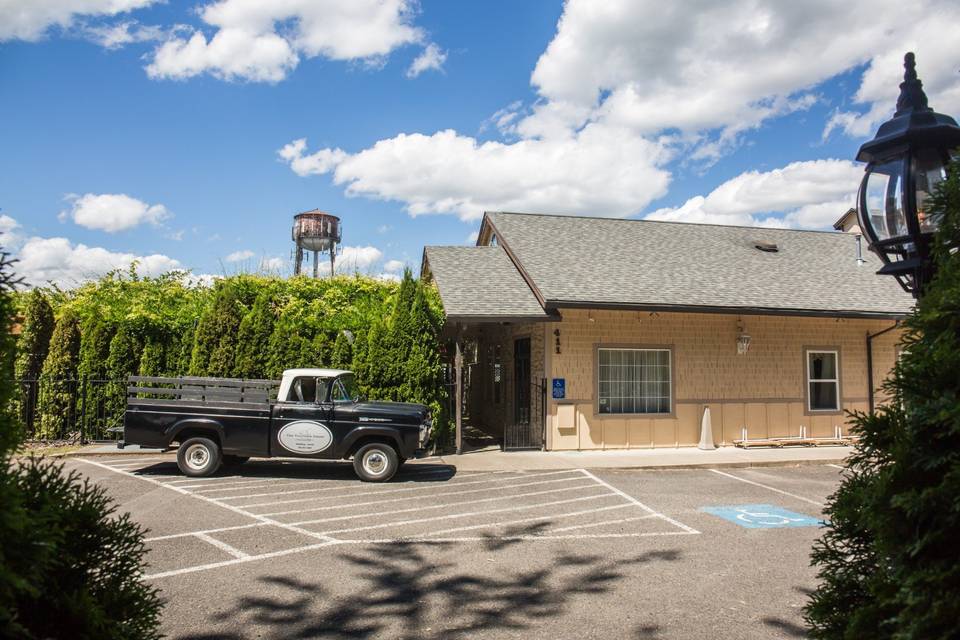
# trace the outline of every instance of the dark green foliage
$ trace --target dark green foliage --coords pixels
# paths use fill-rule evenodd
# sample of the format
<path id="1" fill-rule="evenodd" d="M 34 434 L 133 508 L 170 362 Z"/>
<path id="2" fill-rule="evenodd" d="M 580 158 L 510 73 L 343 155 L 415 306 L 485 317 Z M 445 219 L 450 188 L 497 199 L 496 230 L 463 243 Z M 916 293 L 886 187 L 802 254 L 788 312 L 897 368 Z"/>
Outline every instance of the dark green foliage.
<path id="1" fill-rule="evenodd" d="M 960 636 L 960 433 L 960 165 L 955 164 L 934 199 L 929 212 L 944 214 L 934 250 L 938 274 L 905 324 L 904 353 L 885 389 L 893 399 L 873 416 L 858 413 L 853 418 L 860 439 L 842 483 L 826 509 L 830 524 L 814 548 L 813 561 L 819 568 L 820 585 L 812 596 L 806 612 L 813 637 L 833 639 L 946 639 Z"/>
<path id="2" fill-rule="evenodd" d="M 344 330 L 338 333 L 334 343 L 330 360 L 330 364 L 333 368 L 348 369 L 352 366 L 353 358 L 351 342 Z"/>
<path id="3" fill-rule="evenodd" d="M 13 454 L 23 435 L 8 412 L 0 412 L 0 617 L 0 637 L 21 640 L 93 638 L 109 640 L 150 640 L 160 637 L 158 629 L 161 604 L 156 590 L 141 581 L 145 552 L 142 530 L 125 515 L 115 517 L 115 508 L 102 489 L 81 481 L 76 473 L 64 474 L 62 466 L 34 458 L 15 460 Z M 77 318 L 69 308 L 61 312 L 42 373 L 72 377 L 78 358 L 80 334 Z M 13 306 L 10 265 L 5 254 L 0 254 L 0 362 L 12 364 L 14 349 L 10 328 Z M 0 381 L 0 406 L 5 406 L 12 394 L 12 370 L 4 366 Z"/>
<path id="4" fill-rule="evenodd" d="M 50 349 L 42 369 L 41 376 L 51 382 L 44 386 L 38 400 L 38 409 L 40 416 L 40 424 L 37 432 L 38 438 L 45 439 L 65 437 L 72 426 L 72 417 L 75 413 L 73 387 L 76 383 L 76 375 L 80 345 L 80 327 L 76 314 L 70 309 L 66 309 L 57 319 L 50 343 Z"/>
<path id="5" fill-rule="evenodd" d="M 237 336 L 245 310 L 238 294 L 238 287 L 234 286 L 234 282 L 223 280 L 216 284 L 212 301 L 200 319 L 197 327 L 190 369 L 191 375 L 228 376 L 233 372 L 238 341 Z"/>
<path id="6" fill-rule="evenodd" d="M 163 336 L 153 333 L 146 338 L 141 355 L 138 370 L 138 374 L 144 376 L 158 376 L 167 375 L 169 372 L 167 365 L 167 341 Z"/>
<path id="7" fill-rule="evenodd" d="M 14 374 L 17 379 L 35 379 L 39 377 L 45 359 L 49 350 L 49 345 L 55 324 L 53 310 L 44 292 L 38 288 L 27 294 L 23 325 L 19 340 Z"/>
<path id="8" fill-rule="evenodd" d="M 128 323 L 122 323 L 110 341 L 109 355 L 106 363 L 107 379 L 114 382 L 107 387 L 106 394 L 106 414 L 113 416 L 121 415 L 126 405 L 126 381 L 128 376 L 137 374 L 143 348 L 138 331 Z"/>
<path id="9" fill-rule="evenodd" d="M 251 310 L 246 314 L 240 324 L 238 332 L 238 342 L 235 365 L 233 375 L 237 377 L 256 379 L 265 378 L 267 374 L 268 354 L 267 348 L 274 325 L 274 312 L 272 304 L 272 297 L 267 290 L 258 295 Z"/>
<path id="10" fill-rule="evenodd" d="M 161 604 L 155 589 L 140 580 L 145 552 L 142 529 L 125 514 L 118 516 L 104 489 L 80 478 L 76 472 L 64 473 L 61 465 L 31 457 L 17 463 L 5 454 L 0 460 L 0 519 L 3 543 L 0 547 L 0 627 L 3 638 L 58 639 L 88 638 L 125 640 L 159 638 L 158 628 Z"/>

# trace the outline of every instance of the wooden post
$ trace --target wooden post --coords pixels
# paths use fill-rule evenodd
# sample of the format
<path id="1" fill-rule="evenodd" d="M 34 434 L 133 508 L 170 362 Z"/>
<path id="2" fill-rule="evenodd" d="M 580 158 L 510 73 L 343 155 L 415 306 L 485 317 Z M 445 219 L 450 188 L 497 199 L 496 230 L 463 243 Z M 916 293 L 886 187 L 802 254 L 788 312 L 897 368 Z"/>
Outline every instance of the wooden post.
<path id="1" fill-rule="evenodd" d="M 455 387 L 456 391 L 455 412 L 455 423 L 456 455 L 462 454 L 462 403 L 463 399 L 462 386 L 462 363 L 463 359 L 461 341 L 459 334 L 456 339 L 455 364 Z"/>

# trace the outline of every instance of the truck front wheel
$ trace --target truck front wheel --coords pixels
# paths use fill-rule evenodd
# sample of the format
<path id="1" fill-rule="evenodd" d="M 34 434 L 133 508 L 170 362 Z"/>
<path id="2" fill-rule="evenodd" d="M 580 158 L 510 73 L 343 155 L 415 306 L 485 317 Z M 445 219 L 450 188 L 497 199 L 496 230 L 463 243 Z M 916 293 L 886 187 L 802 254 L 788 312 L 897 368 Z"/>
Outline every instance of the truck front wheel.
<path id="1" fill-rule="evenodd" d="M 361 447 L 354 455 L 353 464 L 356 474 L 362 481 L 371 482 L 384 482 L 393 477 L 399 467 L 399 461 L 397 452 L 392 446 L 382 443 L 371 443 Z"/>
<path id="2" fill-rule="evenodd" d="M 195 437 L 187 440 L 180 445 L 177 454 L 177 460 L 179 468 L 186 476 L 195 477 L 201 477 L 210 475 L 217 471 L 221 464 L 222 458 L 219 446 L 212 440 L 202 437 Z"/>

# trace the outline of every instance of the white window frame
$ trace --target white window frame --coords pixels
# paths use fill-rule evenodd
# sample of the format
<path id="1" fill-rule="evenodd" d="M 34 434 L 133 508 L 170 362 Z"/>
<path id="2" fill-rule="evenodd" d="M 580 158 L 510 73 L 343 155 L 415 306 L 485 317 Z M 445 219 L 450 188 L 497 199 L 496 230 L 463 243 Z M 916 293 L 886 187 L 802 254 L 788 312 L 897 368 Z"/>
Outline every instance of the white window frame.
<path id="1" fill-rule="evenodd" d="M 608 346 L 596 346 L 596 397 L 595 408 L 596 414 L 603 417 L 628 416 L 662 417 L 673 415 L 673 349 L 665 346 L 653 346 L 647 347 L 606 345 Z M 663 352 L 667 353 L 668 389 L 668 410 L 664 412 L 617 412 L 601 412 L 601 396 L 600 391 L 601 377 L 600 351 Z"/>
<path id="2" fill-rule="evenodd" d="M 838 349 L 822 349 L 806 349 L 805 354 L 806 382 L 807 412 L 811 413 L 838 413 L 841 409 L 840 365 L 840 354 Z M 813 395 L 811 391 L 811 384 L 815 382 L 818 383 L 834 383 L 836 391 L 836 406 L 833 408 L 826 408 L 814 409 L 812 406 Z M 816 354 L 832 354 L 835 360 L 834 367 L 836 377 L 831 379 L 811 379 L 811 356 Z"/>

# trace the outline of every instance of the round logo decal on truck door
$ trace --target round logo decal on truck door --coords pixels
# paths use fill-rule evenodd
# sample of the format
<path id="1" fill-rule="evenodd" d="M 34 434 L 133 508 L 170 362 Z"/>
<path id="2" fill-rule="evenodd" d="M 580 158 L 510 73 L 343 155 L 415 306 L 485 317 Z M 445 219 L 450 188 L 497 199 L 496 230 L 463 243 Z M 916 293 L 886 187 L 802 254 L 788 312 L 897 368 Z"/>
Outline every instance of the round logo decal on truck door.
<path id="1" fill-rule="evenodd" d="M 332 444 L 333 438 L 332 432 L 323 424 L 311 421 L 296 421 L 283 426 L 278 433 L 278 441 L 286 450 L 300 454 L 315 454 L 324 451 Z"/>

